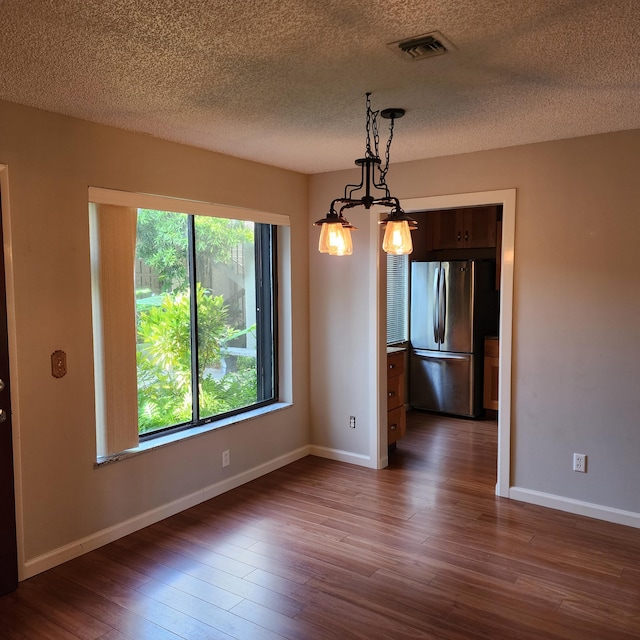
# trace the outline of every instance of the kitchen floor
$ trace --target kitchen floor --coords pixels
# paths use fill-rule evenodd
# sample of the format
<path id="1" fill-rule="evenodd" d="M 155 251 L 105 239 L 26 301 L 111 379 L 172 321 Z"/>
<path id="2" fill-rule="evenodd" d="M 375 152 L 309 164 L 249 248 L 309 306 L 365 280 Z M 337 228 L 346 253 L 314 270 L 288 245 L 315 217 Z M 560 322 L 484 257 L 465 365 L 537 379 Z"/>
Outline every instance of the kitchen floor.
<path id="1" fill-rule="evenodd" d="M 407 411 L 407 439 L 398 441 L 396 450 L 390 454 L 389 463 L 395 468 L 403 468 L 436 474 L 443 481 L 454 479 L 462 480 L 468 478 L 482 485 L 494 487 L 497 480 L 497 420 L 496 416 L 475 420 L 454 417 L 416 410 Z"/>

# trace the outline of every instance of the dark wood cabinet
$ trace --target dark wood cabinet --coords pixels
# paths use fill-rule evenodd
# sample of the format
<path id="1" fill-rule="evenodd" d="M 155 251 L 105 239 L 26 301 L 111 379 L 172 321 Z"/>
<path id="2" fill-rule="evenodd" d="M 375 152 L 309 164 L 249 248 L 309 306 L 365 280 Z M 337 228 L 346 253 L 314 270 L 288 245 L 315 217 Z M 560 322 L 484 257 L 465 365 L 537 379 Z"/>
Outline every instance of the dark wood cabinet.
<path id="1" fill-rule="evenodd" d="M 428 234 L 430 250 L 492 248 L 496 247 L 497 235 L 498 206 L 488 206 L 484 207 L 462 208 L 434 211 L 428 214 Z"/>
<path id="2" fill-rule="evenodd" d="M 499 404 L 498 402 L 499 398 L 498 394 L 499 390 L 498 382 L 499 380 L 499 342 L 498 338 L 486 337 L 484 343 L 484 382 L 483 405 L 485 409 L 497 411 Z"/>
<path id="3" fill-rule="evenodd" d="M 405 351 L 397 351 L 387 354 L 387 402 L 388 418 L 387 425 L 388 445 L 391 445 L 404 436 L 406 431 L 406 412 L 404 400 L 405 380 L 404 371 Z"/>

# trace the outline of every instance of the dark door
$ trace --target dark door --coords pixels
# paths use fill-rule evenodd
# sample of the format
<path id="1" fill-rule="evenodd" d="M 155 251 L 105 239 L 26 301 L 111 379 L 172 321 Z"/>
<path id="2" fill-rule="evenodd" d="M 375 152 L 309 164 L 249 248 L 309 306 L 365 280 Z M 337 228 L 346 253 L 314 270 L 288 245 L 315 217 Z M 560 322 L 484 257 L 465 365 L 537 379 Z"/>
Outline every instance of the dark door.
<path id="1" fill-rule="evenodd" d="M 6 295 L 1 208 L 0 211 L 0 596 L 16 589 L 18 581 L 14 481 L 10 395 Z"/>

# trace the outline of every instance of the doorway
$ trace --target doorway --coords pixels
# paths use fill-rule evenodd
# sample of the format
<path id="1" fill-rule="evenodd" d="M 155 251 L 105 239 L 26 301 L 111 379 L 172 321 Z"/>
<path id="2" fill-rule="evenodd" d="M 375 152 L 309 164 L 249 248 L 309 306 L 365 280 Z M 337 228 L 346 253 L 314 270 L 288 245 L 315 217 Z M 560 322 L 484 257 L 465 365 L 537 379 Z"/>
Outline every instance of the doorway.
<path id="1" fill-rule="evenodd" d="M 497 481 L 495 489 L 496 495 L 508 498 L 510 483 L 511 395 L 513 289 L 514 248 L 515 234 L 515 211 L 516 189 L 404 199 L 400 203 L 408 214 L 421 211 L 490 205 L 501 205 L 503 212 L 501 247 L 500 309 L 499 326 L 500 343 L 499 352 L 500 371 L 499 378 Z"/>
<path id="2" fill-rule="evenodd" d="M 13 454 L 12 429 L 11 392 L 9 374 L 9 358 L 4 251 L 0 250 L 0 596 L 16 589 L 18 582 L 17 544 Z M 0 191 L 0 249 L 4 248 L 4 240 L 2 230 L 2 191 Z"/>

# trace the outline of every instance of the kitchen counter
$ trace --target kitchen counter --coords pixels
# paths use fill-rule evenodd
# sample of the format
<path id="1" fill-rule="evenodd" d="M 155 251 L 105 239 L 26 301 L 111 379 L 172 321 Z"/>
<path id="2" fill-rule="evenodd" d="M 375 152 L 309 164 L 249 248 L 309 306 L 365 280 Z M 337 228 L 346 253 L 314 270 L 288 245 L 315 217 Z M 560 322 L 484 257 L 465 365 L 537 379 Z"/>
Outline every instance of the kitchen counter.
<path id="1" fill-rule="evenodd" d="M 387 346 L 387 355 L 395 353 L 403 352 L 407 352 L 407 347 L 403 347 Z"/>

